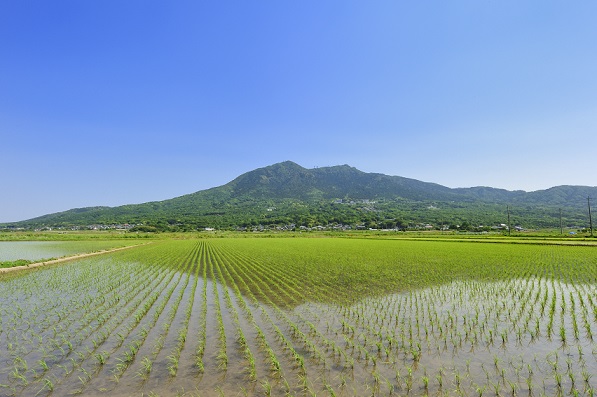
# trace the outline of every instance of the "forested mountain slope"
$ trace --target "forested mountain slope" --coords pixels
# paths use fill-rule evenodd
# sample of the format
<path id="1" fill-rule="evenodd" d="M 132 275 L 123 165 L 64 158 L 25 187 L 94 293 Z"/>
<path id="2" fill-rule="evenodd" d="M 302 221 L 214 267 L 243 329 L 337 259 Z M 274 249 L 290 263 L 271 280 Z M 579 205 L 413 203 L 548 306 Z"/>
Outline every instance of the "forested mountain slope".
<path id="1" fill-rule="evenodd" d="M 88 207 L 61 212 L 3 226 L 24 227 L 64 227 L 97 224 L 145 224 L 167 229 L 192 229 L 206 227 L 233 228 L 260 225 L 281 225 L 312 226 L 332 223 L 384 227 L 397 227 L 423 223 L 460 225 L 464 223 L 473 226 L 504 223 L 506 219 L 506 206 L 510 207 L 513 224 L 520 224 L 526 227 L 558 227 L 561 208 L 565 225 L 581 226 L 587 223 L 587 197 L 597 197 L 597 187 L 577 186 L 560 186 L 534 192 L 512 191 L 488 187 L 457 188 L 453 189 L 437 184 L 396 176 L 363 172 L 347 165 L 307 169 L 291 161 L 286 161 L 245 173 L 225 185 L 162 201 L 111 207 Z"/>

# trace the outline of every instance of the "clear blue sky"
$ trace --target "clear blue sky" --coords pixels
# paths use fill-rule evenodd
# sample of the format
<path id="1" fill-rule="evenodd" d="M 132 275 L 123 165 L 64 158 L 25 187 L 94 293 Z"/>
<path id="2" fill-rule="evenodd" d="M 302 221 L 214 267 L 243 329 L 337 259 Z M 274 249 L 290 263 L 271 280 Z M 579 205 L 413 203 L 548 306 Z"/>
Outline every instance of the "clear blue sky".
<path id="1" fill-rule="evenodd" d="M 234 1 L 3 1 L 0 5 L 0 222 L 15 221 L 78 207 L 135 203 L 165 199 L 224 184 L 245 171 L 290 159 L 306 167 L 348 164 L 365 171 L 404 176 L 453 187 L 488 186 L 531 191 L 564 184 L 597 186 L 597 2 L 593 1 Z"/>

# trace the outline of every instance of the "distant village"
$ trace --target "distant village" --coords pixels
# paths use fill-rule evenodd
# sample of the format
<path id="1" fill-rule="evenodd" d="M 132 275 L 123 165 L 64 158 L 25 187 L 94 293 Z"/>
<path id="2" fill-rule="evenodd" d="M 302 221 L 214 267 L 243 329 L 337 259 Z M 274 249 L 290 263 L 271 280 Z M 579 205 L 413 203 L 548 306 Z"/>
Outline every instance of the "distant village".
<path id="1" fill-rule="evenodd" d="M 421 223 L 409 225 L 403 228 L 381 229 L 367 227 L 365 224 L 358 224 L 354 225 L 338 223 L 332 223 L 324 225 L 317 225 L 310 227 L 293 223 L 282 225 L 263 225 L 261 224 L 249 227 L 238 227 L 234 230 L 244 232 L 285 231 L 338 231 L 365 230 L 384 231 L 388 232 L 395 231 L 430 231 L 435 230 L 446 231 L 453 230 L 447 225 L 441 225 L 437 226 L 429 223 Z M 109 230 L 116 231 L 130 231 L 131 229 L 146 225 L 136 224 L 91 224 L 93 225 L 65 227 L 46 227 L 33 229 L 37 232 L 42 231 L 105 231 Z M 508 230 L 508 226 L 504 224 L 487 227 L 480 225 L 476 228 L 479 231 L 501 231 Z M 216 231 L 217 229 L 213 227 L 198 228 L 199 231 Z M 29 229 L 21 227 L 11 227 L 8 229 L 16 231 Z M 515 226 L 512 230 L 521 231 L 526 230 L 520 226 Z"/>
<path id="2" fill-rule="evenodd" d="M 311 227 L 290 223 L 285 225 L 260 225 L 249 227 L 239 227 L 235 230 L 245 232 L 250 231 L 254 232 L 275 231 L 339 231 L 364 230 L 390 232 L 407 231 L 431 231 L 435 230 L 442 231 L 455 231 L 447 225 L 434 226 L 428 223 L 421 223 L 402 228 L 380 229 L 367 227 L 366 225 L 362 224 L 353 225 L 334 223 L 326 225 L 318 225 Z M 508 226 L 504 224 L 488 227 L 481 225 L 476 228 L 478 233 L 487 233 L 491 231 L 498 232 L 508 230 Z M 526 230 L 520 226 L 516 226 L 512 229 L 520 232 Z M 213 228 L 206 228 L 205 231 L 213 231 Z"/>
<path id="3" fill-rule="evenodd" d="M 92 230 L 114 230 L 127 231 L 139 225 L 133 224 L 94 224 L 90 225 L 82 226 L 58 227 L 45 227 L 32 229 L 37 232 L 42 231 L 51 231 L 60 230 L 69 231 Z M 16 231 L 29 230 L 28 228 L 20 227 L 12 227 L 8 226 L 7 229 Z"/>
<path id="4" fill-rule="evenodd" d="M 509 226 L 503 223 L 492 225 L 481 225 L 475 226 L 464 223 L 466 225 L 451 224 L 411 223 L 390 228 L 375 228 L 375 225 L 362 223 L 351 224 L 333 223 L 305 226 L 294 223 L 282 224 L 260 224 L 248 226 L 239 226 L 233 229 L 240 232 L 297 231 L 301 232 L 318 231 L 339 231 L 364 230 L 388 232 L 411 231 L 430 231 L 475 233 L 479 234 L 490 233 L 500 233 L 512 231 L 523 232 L 528 230 L 519 225 L 513 226 L 511 231 Z M 36 231 L 108 231 L 135 232 L 158 231 L 150 224 L 138 224 L 121 223 L 117 224 L 93 224 L 82 226 L 58 227 L 45 227 L 32 229 Z M 337 205 L 359 206 L 360 210 L 367 212 L 379 212 L 375 205 L 377 201 L 370 199 L 336 199 L 331 202 Z M 212 232 L 216 231 L 217 227 L 201 227 L 194 230 Z M 5 230 L 32 230 L 27 228 L 12 226 Z M 277 212 L 277 207 L 266 207 L 265 212 Z M 429 205 L 426 209 L 437 210 L 437 206 Z M 582 227 L 569 226 L 565 229 L 574 230 Z M 181 222 L 171 226 L 185 226 Z M 573 230 L 568 234 L 576 234 Z"/>

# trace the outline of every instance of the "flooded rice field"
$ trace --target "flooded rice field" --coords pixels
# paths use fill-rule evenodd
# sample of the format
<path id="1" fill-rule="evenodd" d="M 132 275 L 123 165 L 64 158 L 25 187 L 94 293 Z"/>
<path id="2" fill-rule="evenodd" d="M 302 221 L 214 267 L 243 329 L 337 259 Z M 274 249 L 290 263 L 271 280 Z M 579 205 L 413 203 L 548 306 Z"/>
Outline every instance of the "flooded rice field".
<path id="1" fill-rule="evenodd" d="M 163 242 L 47 268 L 0 276 L 0 395 L 5 396 L 172 396 L 292 395 L 296 396 L 431 395 L 495 396 L 518 395 L 593 395 L 597 380 L 597 305 L 596 260 L 585 260 L 588 248 L 524 247 L 529 261 L 542 263 L 520 267 L 518 263 L 497 279 L 452 277 L 450 268 L 434 264 L 445 282 L 390 292 L 348 286 L 346 279 L 318 277 L 335 265 L 323 260 L 307 270 L 299 261 L 282 262 L 276 254 L 250 255 L 230 241 L 205 240 Z M 428 247 L 410 245 L 396 248 L 396 241 L 386 255 Z M 407 270 L 396 264 L 396 278 Z M 577 267 L 568 269 L 567 259 Z"/>
<path id="2" fill-rule="evenodd" d="M 0 262 L 9 261 L 15 261 L 21 259 L 32 261 L 44 259 L 55 258 L 71 255 L 130 245 L 126 242 L 117 240 L 113 241 L 0 241 Z"/>

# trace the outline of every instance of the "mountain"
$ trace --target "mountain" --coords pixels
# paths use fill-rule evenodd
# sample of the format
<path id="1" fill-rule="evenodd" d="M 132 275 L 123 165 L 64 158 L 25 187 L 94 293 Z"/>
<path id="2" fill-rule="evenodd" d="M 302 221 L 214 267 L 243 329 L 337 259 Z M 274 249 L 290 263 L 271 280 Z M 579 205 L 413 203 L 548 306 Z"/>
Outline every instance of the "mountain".
<path id="1" fill-rule="evenodd" d="M 150 225 L 159 229 L 188 230 L 205 227 L 231 228 L 289 224 L 312 226 L 333 223 L 379 227 L 398 227 L 422 223 L 464 225 L 494 225 L 506 222 L 506 206 L 509 207 L 512 223 L 530 227 L 559 227 L 560 208 L 566 226 L 581 226 L 587 223 L 587 196 L 597 197 L 597 187 L 575 186 L 560 186 L 534 192 L 512 191 L 487 187 L 458 188 L 454 189 L 440 185 L 397 176 L 363 172 L 347 165 L 307 169 L 291 161 L 286 161 L 245 173 L 225 185 L 162 201 L 114 207 L 94 207 L 74 209 L 11 224 L 3 227 L 62 227 L 121 224 Z"/>

